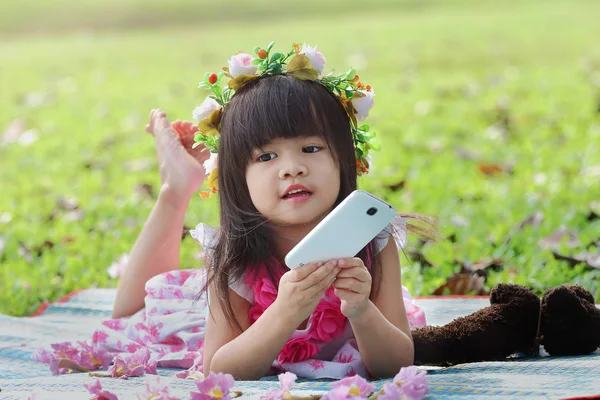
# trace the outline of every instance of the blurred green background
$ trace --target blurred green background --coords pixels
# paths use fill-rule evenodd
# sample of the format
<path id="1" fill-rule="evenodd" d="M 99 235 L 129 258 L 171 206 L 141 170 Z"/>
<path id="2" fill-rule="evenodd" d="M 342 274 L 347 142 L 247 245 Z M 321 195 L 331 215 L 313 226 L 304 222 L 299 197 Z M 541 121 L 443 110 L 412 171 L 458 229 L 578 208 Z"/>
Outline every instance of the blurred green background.
<path id="1" fill-rule="evenodd" d="M 79 288 L 116 286 L 106 269 L 130 249 L 155 200 L 159 182 L 152 138 L 143 131 L 150 108 L 163 108 L 170 119 L 191 119 L 191 112 L 207 95 L 196 86 L 206 71 L 218 71 L 232 54 L 276 41 L 275 50 L 287 51 L 292 42 L 316 44 L 328 59 L 327 71 L 355 66 L 362 80 L 375 88 L 376 102 L 368 122 L 377 132 L 383 151 L 374 154 L 374 169 L 360 184 L 404 211 L 435 216 L 445 239 L 430 244 L 413 239 L 403 258 L 403 282 L 416 295 L 451 293 L 486 293 L 498 282 L 519 282 L 540 291 L 564 283 L 579 283 L 600 297 L 600 119 L 600 2 L 591 0 L 505 1 L 406 0 L 269 2 L 265 0 L 217 2 L 182 0 L 83 0 L 77 1 L 4 0 L 0 17 L 0 183 L 0 313 L 28 315 L 41 305 Z M 217 201 L 193 201 L 186 217 L 187 228 L 202 222 L 218 224 Z M 200 266 L 198 245 L 188 237 L 182 241 L 181 268 Z"/>

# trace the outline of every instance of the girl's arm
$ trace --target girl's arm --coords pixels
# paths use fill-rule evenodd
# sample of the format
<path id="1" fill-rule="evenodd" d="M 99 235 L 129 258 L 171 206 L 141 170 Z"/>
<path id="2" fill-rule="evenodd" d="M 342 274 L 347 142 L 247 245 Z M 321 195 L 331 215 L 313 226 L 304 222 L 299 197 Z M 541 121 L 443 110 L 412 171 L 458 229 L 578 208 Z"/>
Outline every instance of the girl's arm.
<path id="1" fill-rule="evenodd" d="M 127 266 L 118 286 L 116 298 L 113 308 L 112 317 L 117 318 L 129 316 L 144 307 L 145 289 L 145 283 L 151 278 L 161 273 L 177 269 L 179 264 L 181 238 L 186 210 L 189 200 L 181 200 L 171 192 L 168 186 L 163 185 L 161 189 L 157 200 L 131 252 Z"/>
<path id="2" fill-rule="evenodd" d="M 403 299 L 399 255 L 394 241 L 391 237 L 388 243 L 381 253 L 382 272 L 381 283 L 379 293 L 370 300 L 364 312 L 355 318 L 350 320 L 358 345 L 360 354 L 367 369 L 373 377 L 392 377 L 402 368 L 414 364 L 414 347 Z"/>
<path id="3" fill-rule="evenodd" d="M 243 330 L 230 326 L 223 311 L 218 302 L 214 288 L 209 290 L 210 313 L 207 319 L 204 347 L 203 370 L 207 376 L 209 371 L 228 373 L 234 376 L 235 380 L 256 380 L 267 374 L 272 364 L 285 344 L 296 328 L 296 322 L 289 313 L 279 309 L 276 301 L 251 325 L 249 317 L 250 304 L 244 299 L 230 289 L 229 294 L 234 312 Z"/>
<path id="4" fill-rule="evenodd" d="M 324 292 L 331 286 L 339 271 L 337 263 L 332 261 L 322 265 L 312 264 L 287 272 L 280 280 L 277 298 L 253 324 L 250 323 L 249 314 L 250 304 L 230 289 L 229 296 L 236 316 L 241 326 L 241 330 L 228 322 L 216 296 L 215 288 L 209 288 L 210 313 L 207 319 L 204 347 L 203 371 L 207 375 L 209 371 L 229 373 L 239 380 L 247 380 L 258 379 L 266 374 L 288 340 L 300 324 L 312 313 Z"/>

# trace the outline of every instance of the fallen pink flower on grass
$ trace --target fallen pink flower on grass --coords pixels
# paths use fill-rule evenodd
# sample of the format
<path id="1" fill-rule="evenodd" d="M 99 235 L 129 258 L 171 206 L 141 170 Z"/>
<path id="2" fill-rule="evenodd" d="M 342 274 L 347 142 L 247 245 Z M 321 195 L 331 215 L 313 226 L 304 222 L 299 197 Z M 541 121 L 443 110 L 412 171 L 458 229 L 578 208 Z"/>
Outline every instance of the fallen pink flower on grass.
<path id="1" fill-rule="evenodd" d="M 405 399 L 403 389 L 399 386 L 392 382 L 393 383 L 387 383 L 383 385 L 383 393 L 379 394 L 377 398 L 379 400 L 400 400 Z"/>
<path id="2" fill-rule="evenodd" d="M 324 399 L 330 400 L 347 399 L 365 399 L 375 391 L 375 386 L 371 384 L 359 375 L 354 375 L 354 376 L 343 379 L 332 384 L 332 390 L 324 396 Z"/>
<path id="3" fill-rule="evenodd" d="M 195 358 L 192 366 L 188 369 L 180 372 L 175 375 L 178 378 L 192 380 L 201 380 L 205 378 L 205 377 L 202 371 L 203 367 L 203 357 L 201 353 L 199 356 Z"/>
<path id="4" fill-rule="evenodd" d="M 108 372 L 112 377 L 116 377 L 124 379 L 127 379 L 131 376 L 140 376 L 145 373 L 157 375 L 157 370 L 156 372 L 157 365 L 156 361 L 150 359 L 150 351 L 146 348 L 142 348 L 132 354 L 128 354 L 123 356 L 119 355 L 115 356 L 113 360 L 113 364 L 108 368 Z"/>
<path id="5" fill-rule="evenodd" d="M 100 348 L 96 348 L 91 345 L 87 344 L 86 342 L 78 341 L 80 348 L 79 355 L 78 364 L 90 370 L 94 370 L 101 367 L 105 369 L 109 366 L 113 358 L 112 354 L 105 350 Z"/>
<path id="6" fill-rule="evenodd" d="M 168 386 L 162 383 L 160 378 L 161 377 L 157 376 L 153 379 L 146 379 L 145 392 L 137 392 L 137 400 L 180 400 L 178 397 L 170 396 Z"/>
<path id="7" fill-rule="evenodd" d="M 52 352 L 45 349 L 39 349 L 32 355 L 32 359 L 49 365 L 51 373 L 55 375 L 73 372 L 87 372 L 98 369 L 101 367 L 105 368 L 109 365 L 112 358 L 112 354 L 102 349 L 94 347 L 85 342 L 78 341 L 75 346 L 72 342 L 63 342 L 51 344 Z"/>
<path id="8" fill-rule="evenodd" d="M 263 396 L 261 396 L 261 400 L 267 400 L 290 399 L 291 397 L 290 390 L 296 385 L 297 376 L 291 372 L 287 372 L 278 376 L 281 388 L 278 390 L 273 390 L 269 392 Z"/>
<path id="9" fill-rule="evenodd" d="M 384 384 L 383 388 L 384 389 L 377 394 L 377 399 L 382 400 L 422 400 L 429 392 L 427 380 L 425 379 L 426 371 L 420 371 L 414 366 L 409 366 L 401 369 L 399 373 L 394 378 L 392 382 Z"/>
<path id="10" fill-rule="evenodd" d="M 427 373 L 426 371 L 420 371 L 414 366 L 409 366 L 411 367 L 402 368 L 398 374 L 394 378 L 393 383 L 402 388 L 405 398 L 409 400 L 419 400 L 424 398 L 429 392 L 428 383 L 425 377 Z"/>
<path id="11" fill-rule="evenodd" d="M 103 390 L 99 379 L 97 379 L 91 383 L 83 383 L 84 387 L 91 393 L 89 394 L 95 395 L 89 400 L 118 400 L 118 397 L 113 393 L 107 390 Z"/>
<path id="12" fill-rule="evenodd" d="M 231 399 L 229 391 L 235 384 L 234 378 L 229 374 L 217 373 L 211 372 L 204 380 L 195 382 L 199 392 L 190 392 L 191 400 L 209 400 L 214 399 L 227 400 Z"/>

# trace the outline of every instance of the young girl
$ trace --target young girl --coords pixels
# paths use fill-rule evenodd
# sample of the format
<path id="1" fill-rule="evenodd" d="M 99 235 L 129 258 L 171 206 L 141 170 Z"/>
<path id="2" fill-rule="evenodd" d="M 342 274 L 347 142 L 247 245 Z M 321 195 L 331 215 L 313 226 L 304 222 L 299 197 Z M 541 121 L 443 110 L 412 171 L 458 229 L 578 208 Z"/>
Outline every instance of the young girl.
<path id="1" fill-rule="evenodd" d="M 425 325 L 424 315 L 412 302 L 402 283 L 398 252 L 406 242 L 406 221 L 399 217 L 354 258 L 332 260 L 289 270 L 282 261 L 287 253 L 338 204 L 357 187 L 357 174 L 367 170 L 366 153 L 371 146 L 367 127 L 358 127 L 357 120 L 363 120 L 372 104 L 373 89 L 360 83 L 352 70 L 337 77 L 329 75 L 318 80 L 326 60 L 316 48 L 295 46 L 289 54 L 271 53 L 272 44 L 265 49 L 255 48 L 256 57 L 241 53 L 231 58 L 225 73 L 207 75 L 203 84 L 215 94 L 193 113 L 199 121 L 200 135 L 192 123 L 179 121 L 169 125 L 164 111 L 152 110 L 147 130 L 155 139 L 161 182 L 159 197 L 134 246 L 118 288 L 112 320 L 104 322 L 104 328 L 94 334 L 94 344 L 112 352 L 131 352 L 146 346 L 161 366 L 189 367 L 200 360 L 204 373 L 211 371 L 230 373 L 237 379 L 256 379 L 285 369 L 305 378 L 340 378 L 356 374 L 375 377 L 390 377 L 413 362 L 412 327 Z M 219 196 L 220 226 L 216 230 L 202 223 L 189 233 L 205 249 L 206 269 L 178 270 L 179 250 L 185 211 L 204 182 Z M 195 134 L 200 146 L 192 150 L 190 138 Z M 232 78 L 225 90 L 219 84 L 225 77 Z"/>

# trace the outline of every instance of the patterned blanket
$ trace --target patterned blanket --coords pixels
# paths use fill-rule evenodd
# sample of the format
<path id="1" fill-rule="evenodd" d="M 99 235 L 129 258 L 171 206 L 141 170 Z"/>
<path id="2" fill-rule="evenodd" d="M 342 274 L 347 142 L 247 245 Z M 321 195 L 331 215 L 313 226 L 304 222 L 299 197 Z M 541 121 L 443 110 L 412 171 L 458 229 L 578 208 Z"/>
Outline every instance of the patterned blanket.
<path id="1" fill-rule="evenodd" d="M 0 399 L 27 399 L 33 389 L 39 391 L 38 399 L 89 399 L 90 395 L 81 383 L 93 380 L 86 374 L 51 376 L 47 366 L 31 360 L 31 354 L 39 347 L 47 347 L 51 342 L 88 339 L 101 320 L 109 317 L 115 294 L 113 289 L 88 289 L 70 295 L 56 303 L 43 307 L 36 317 L 17 318 L 0 315 Z M 521 398 L 556 399 L 583 396 L 600 395 L 600 351 L 592 355 L 575 357 L 553 357 L 523 358 L 511 361 L 464 364 L 448 368 L 427 367 L 430 392 L 428 399 L 465 399 L 490 398 L 498 399 Z M 429 324 L 436 325 L 444 324 L 457 317 L 469 314 L 489 304 L 487 298 L 436 297 L 416 299 L 417 304 L 424 309 Z M 123 399 L 135 398 L 135 393 L 144 387 L 146 376 L 125 380 L 105 378 L 101 380 L 102 386 Z M 190 391 L 197 389 L 193 382 L 175 378 L 176 370 L 161 368 L 159 374 L 164 382 L 168 382 L 171 394 L 186 399 Z M 261 393 L 279 386 L 275 378 L 266 378 L 260 381 L 236 383 L 236 390 L 243 392 L 243 398 L 259 398 Z M 300 381 L 296 389 L 299 394 L 319 393 L 330 389 L 330 381 Z M 385 381 L 376 381 L 374 385 L 381 387 Z"/>

